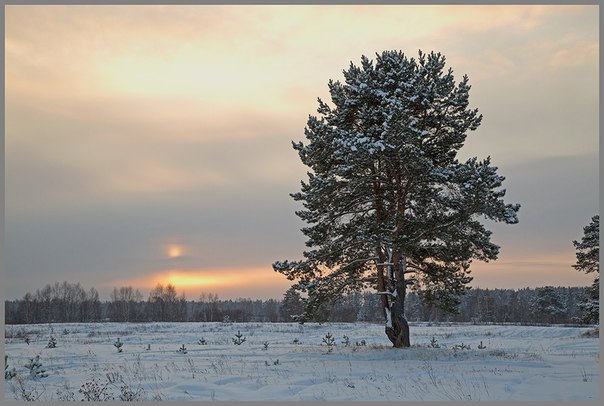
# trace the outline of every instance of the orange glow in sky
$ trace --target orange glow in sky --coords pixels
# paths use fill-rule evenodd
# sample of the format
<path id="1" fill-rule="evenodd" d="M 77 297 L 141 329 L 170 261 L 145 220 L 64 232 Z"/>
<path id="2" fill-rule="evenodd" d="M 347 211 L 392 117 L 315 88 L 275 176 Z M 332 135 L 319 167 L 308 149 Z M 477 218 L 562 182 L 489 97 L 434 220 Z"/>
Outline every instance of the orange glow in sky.
<path id="1" fill-rule="evenodd" d="M 202 293 L 217 293 L 221 298 L 250 297 L 270 297 L 279 298 L 292 283 L 285 278 L 277 276 L 270 266 L 260 268 L 210 269 L 171 269 L 157 272 L 146 277 L 133 278 L 125 280 L 111 280 L 111 286 L 133 286 L 143 291 L 154 288 L 158 284 L 165 286 L 169 284 L 174 285 L 178 293 L 185 293 L 186 297 L 193 299 L 197 297 Z"/>
<path id="2" fill-rule="evenodd" d="M 227 276 L 209 275 L 199 272 L 189 272 L 176 270 L 174 271 L 170 271 L 166 274 L 162 274 L 158 275 L 159 283 L 168 284 L 183 288 L 198 287 L 212 286 L 228 284 L 232 282 L 231 278 Z"/>

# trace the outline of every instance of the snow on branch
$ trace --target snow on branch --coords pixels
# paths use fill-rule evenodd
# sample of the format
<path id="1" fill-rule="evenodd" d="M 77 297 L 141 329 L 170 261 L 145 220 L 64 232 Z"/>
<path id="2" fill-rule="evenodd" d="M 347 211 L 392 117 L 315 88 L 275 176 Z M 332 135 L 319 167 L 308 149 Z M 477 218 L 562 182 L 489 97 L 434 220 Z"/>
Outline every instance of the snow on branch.
<path id="1" fill-rule="evenodd" d="M 351 266 L 357 263 L 366 262 L 379 259 L 376 257 L 371 257 L 367 258 L 354 260 L 345 265 L 344 265 L 339 269 L 342 270 Z"/>
<path id="2" fill-rule="evenodd" d="M 374 282 L 378 280 L 378 277 L 376 276 L 368 276 L 370 277 L 358 278 L 353 279 L 354 282 Z"/>

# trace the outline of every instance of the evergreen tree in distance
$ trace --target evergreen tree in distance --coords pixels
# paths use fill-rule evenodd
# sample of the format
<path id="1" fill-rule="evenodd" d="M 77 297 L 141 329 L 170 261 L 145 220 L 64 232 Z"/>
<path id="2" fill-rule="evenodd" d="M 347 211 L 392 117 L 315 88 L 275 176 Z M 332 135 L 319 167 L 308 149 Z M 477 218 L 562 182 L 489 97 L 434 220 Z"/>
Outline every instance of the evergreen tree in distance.
<path id="1" fill-rule="evenodd" d="M 552 324 L 553 323 L 558 323 L 560 318 L 565 314 L 566 310 L 559 294 L 552 285 L 535 289 L 535 296 L 530 304 L 531 311 L 536 314 L 540 322 Z"/>
<path id="2" fill-rule="evenodd" d="M 284 318 L 288 321 L 294 321 L 298 320 L 300 314 L 304 312 L 302 300 L 299 292 L 293 288 L 289 287 L 285 293 L 281 307 L 281 311 Z"/>
<path id="3" fill-rule="evenodd" d="M 409 58 L 401 51 L 387 51 L 376 55 L 375 63 L 363 55 L 360 67 L 353 64 L 344 72 L 345 83 L 329 80 L 329 89 L 333 107 L 318 99 L 318 116 L 309 116 L 305 130 L 308 143 L 292 142 L 303 164 L 310 168 L 307 181 L 302 183 L 300 192 L 290 194 L 305 207 L 295 213 L 309 225 L 301 230 L 307 238 L 304 260 L 275 262 L 272 268 L 296 282 L 292 287 L 305 294 L 304 320 L 318 317 L 325 303 L 336 302 L 343 294 L 373 287 L 381 297 L 381 304 L 386 322 L 385 332 L 394 347 L 410 347 L 409 329 L 405 314 L 405 295 L 409 284 L 424 291 L 426 299 L 449 308 L 456 305 L 455 296 L 465 291 L 470 280 L 469 267 L 473 259 L 485 261 L 496 259 L 500 248 L 489 240 L 491 234 L 479 221 L 480 217 L 511 224 L 518 222 L 519 205 L 504 203 L 505 190 L 501 188 L 504 179 L 490 163 L 490 158 L 458 161 L 457 154 L 466 139 L 466 133 L 477 129 L 482 119 L 477 110 L 468 109 L 470 84 L 466 75 L 456 84 L 451 68 L 445 71 L 445 57 L 439 53 L 419 53 L 419 58 Z"/>
<path id="4" fill-rule="evenodd" d="M 589 289 L 588 296 L 580 306 L 582 307 L 584 314 L 583 318 L 585 322 L 592 323 L 597 323 L 599 320 L 599 214 L 592 217 L 590 224 L 584 227 L 584 234 L 580 242 L 573 240 L 573 244 L 577 250 L 576 254 L 577 262 L 572 266 L 579 271 L 587 273 L 598 273 L 592 285 Z"/>

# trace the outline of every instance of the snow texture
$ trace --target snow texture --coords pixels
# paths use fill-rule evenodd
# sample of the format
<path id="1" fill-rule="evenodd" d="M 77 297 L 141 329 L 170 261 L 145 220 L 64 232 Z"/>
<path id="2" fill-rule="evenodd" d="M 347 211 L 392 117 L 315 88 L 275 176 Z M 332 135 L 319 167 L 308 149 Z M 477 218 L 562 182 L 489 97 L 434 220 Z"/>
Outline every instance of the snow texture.
<path id="1" fill-rule="evenodd" d="M 75 401 L 82 397 L 77 390 L 87 383 L 107 384 L 106 391 L 118 394 L 122 386 L 122 396 L 139 396 L 140 400 L 201 401 L 293 401 L 469 401 L 595 401 L 599 399 L 599 337 L 583 335 L 590 328 L 558 327 L 411 324 L 412 348 L 394 350 L 385 338 L 383 325 L 360 323 L 351 324 L 239 323 L 226 325 L 221 323 L 98 323 L 60 325 L 70 333 L 61 336 L 55 349 L 45 348 L 49 325 L 6 325 L 5 351 L 10 365 L 15 367 L 27 390 L 37 390 L 41 401 L 59 400 L 59 394 L 72 393 Z M 31 378 L 24 364 L 38 355 L 49 376 L 41 380 Z M 4 400 L 15 400 L 19 381 L 17 376 L 4 384 Z M 231 341 L 238 330 L 249 339 L 235 347 Z M 322 339 L 328 332 L 334 336 L 337 345 L 327 348 Z M 119 336 L 123 344 L 123 353 L 118 353 L 112 345 Z M 188 354 L 175 353 L 182 344 L 187 346 Z M 344 335 L 350 338 L 349 345 L 340 344 Z M 23 341 L 24 333 L 31 337 L 30 346 Z M 207 345 L 198 345 L 199 337 L 204 337 Z M 432 348 L 431 343 L 438 343 L 439 348 Z"/>

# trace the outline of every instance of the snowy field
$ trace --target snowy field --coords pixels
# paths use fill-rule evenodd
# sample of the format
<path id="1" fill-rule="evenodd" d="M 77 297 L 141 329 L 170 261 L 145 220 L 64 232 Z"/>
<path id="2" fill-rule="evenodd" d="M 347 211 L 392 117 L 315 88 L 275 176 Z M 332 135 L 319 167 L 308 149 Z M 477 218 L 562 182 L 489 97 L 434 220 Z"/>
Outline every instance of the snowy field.
<path id="1" fill-rule="evenodd" d="M 9 370 L 15 369 L 16 375 L 4 384 L 4 400 L 27 399 L 54 401 L 98 399 L 102 400 L 255 401 L 357 401 L 443 400 L 448 401 L 595 401 L 599 399 L 600 363 L 598 338 L 584 335 L 590 328 L 513 326 L 443 325 L 411 324 L 412 348 L 392 349 L 380 325 L 359 323 L 343 324 L 197 323 L 52 324 L 52 333 L 57 340 L 56 348 L 46 348 L 51 332 L 49 324 L 5 326 L 5 350 Z M 47 377 L 33 377 L 25 366 L 36 355 Z M 330 347 L 323 341 L 330 332 L 336 344 Z M 234 344 L 238 330 L 245 341 L 238 345 Z M 123 344 L 121 353 L 114 344 L 118 338 Z M 344 334 L 349 338 L 349 345 L 344 344 Z M 178 352 L 184 343 L 187 352 Z"/>

